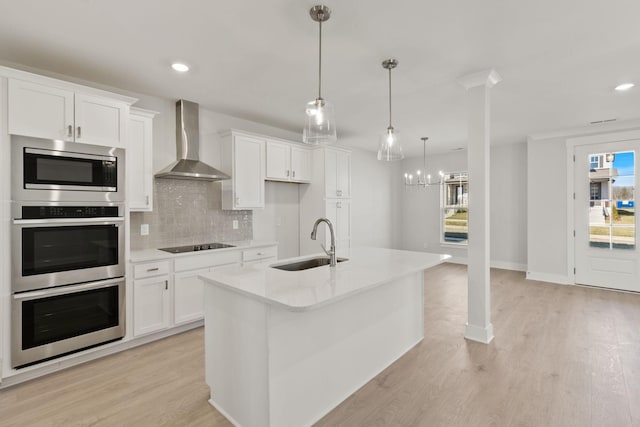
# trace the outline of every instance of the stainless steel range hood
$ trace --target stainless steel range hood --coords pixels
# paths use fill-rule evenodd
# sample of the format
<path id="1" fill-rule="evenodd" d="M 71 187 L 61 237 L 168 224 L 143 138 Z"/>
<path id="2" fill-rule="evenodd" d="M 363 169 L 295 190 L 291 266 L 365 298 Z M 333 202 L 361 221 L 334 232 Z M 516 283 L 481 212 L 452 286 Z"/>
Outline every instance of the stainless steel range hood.
<path id="1" fill-rule="evenodd" d="M 178 159 L 166 167 L 155 175 L 156 178 L 164 178 L 194 180 L 201 180 L 216 181 L 230 179 L 228 175 L 214 168 L 199 160 L 199 108 L 197 103 L 184 100 L 179 100 L 176 104 L 176 132 L 177 154 Z"/>

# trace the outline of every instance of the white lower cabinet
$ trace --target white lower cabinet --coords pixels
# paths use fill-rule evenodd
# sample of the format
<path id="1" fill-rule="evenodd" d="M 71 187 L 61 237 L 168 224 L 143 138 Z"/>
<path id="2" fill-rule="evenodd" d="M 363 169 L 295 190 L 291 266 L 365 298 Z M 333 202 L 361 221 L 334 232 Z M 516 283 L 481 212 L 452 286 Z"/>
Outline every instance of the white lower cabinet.
<path id="1" fill-rule="evenodd" d="M 168 328 L 171 323 L 169 282 L 171 276 L 165 275 L 163 276 L 153 277 L 134 281 L 134 310 L 134 320 L 133 324 L 134 328 L 134 335 L 137 336 L 159 331 Z"/>
<path id="2" fill-rule="evenodd" d="M 174 323 L 177 325 L 201 319 L 204 317 L 204 308 L 203 304 L 204 292 L 204 284 L 197 276 L 201 274 L 208 273 L 211 269 L 202 269 L 188 272 L 176 273 L 174 277 Z"/>
<path id="3" fill-rule="evenodd" d="M 133 329 L 135 337 L 164 330 L 202 320 L 204 316 L 204 284 L 198 276 L 222 267 L 244 264 L 274 263 L 277 258 L 277 245 L 247 248 L 240 248 L 231 251 L 198 253 L 193 255 L 177 257 L 171 260 L 165 260 L 134 263 L 131 270 L 134 276 L 133 287 Z"/>

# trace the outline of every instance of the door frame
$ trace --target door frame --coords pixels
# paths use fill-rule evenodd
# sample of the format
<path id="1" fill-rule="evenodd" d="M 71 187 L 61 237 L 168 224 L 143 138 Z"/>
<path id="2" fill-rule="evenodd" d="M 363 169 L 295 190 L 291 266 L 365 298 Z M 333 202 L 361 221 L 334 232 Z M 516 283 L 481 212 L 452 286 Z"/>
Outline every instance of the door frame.
<path id="1" fill-rule="evenodd" d="M 605 143 L 612 143 L 640 139 L 640 129 L 636 130 L 616 131 L 600 134 L 568 138 L 566 141 L 566 167 L 567 189 L 567 210 L 566 214 L 567 226 L 567 276 L 569 279 L 569 284 L 576 284 L 575 275 L 576 260 L 575 259 L 575 222 L 574 218 L 575 206 L 574 157 L 574 151 L 576 146 Z"/>

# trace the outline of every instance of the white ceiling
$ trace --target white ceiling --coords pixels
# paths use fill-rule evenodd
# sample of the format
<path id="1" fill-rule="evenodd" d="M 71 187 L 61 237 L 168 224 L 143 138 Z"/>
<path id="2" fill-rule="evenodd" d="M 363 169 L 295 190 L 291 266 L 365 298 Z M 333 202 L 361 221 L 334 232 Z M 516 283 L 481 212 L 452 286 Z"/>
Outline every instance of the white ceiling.
<path id="1" fill-rule="evenodd" d="M 494 144 L 523 142 L 528 133 L 586 125 L 591 121 L 614 118 L 622 120 L 640 116 L 640 33 L 638 22 L 640 3 L 636 0 L 581 0 L 353 1 L 327 1 L 334 14 L 323 27 L 323 97 L 335 103 L 339 139 L 348 144 L 376 151 L 379 135 L 388 126 L 387 75 L 380 62 L 392 56 L 400 62 L 393 72 L 394 127 L 400 131 L 407 155 L 422 154 L 421 136 L 430 136 L 430 151 L 441 151 L 466 146 L 465 91 L 456 82 L 457 77 L 493 67 L 504 79 L 492 91 L 492 138 Z M 16 63 L 132 91 L 176 99 L 183 98 L 198 102 L 205 108 L 298 132 L 304 123 L 304 104 L 317 96 L 317 25 L 307 13 L 317 0 L 183 0 L 0 0 L 0 61 Z M 193 67 L 187 75 L 177 75 L 168 65 L 179 59 Z M 613 92 L 615 85 L 630 80 L 639 86 L 625 93 Z"/>

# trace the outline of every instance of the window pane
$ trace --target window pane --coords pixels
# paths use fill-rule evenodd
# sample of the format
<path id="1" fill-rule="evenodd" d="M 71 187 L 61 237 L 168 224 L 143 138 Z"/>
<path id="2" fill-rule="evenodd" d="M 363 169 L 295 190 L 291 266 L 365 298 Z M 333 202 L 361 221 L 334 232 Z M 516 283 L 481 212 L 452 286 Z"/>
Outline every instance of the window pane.
<path id="1" fill-rule="evenodd" d="M 468 239 L 468 208 L 446 208 L 444 212 L 444 242 L 467 243 Z"/>
<path id="2" fill-rule="evenodd" d="M 453 172 L 443 174 L 442 201 L 443 242 L 467 244 L 468 240 L 468 176 L 467 172 Z"/>
<path id="3" fill-rule="evenodd" d="M 589 213 L 589 224 L 590 246 L 611 249 L 635 249 L 635 152 L 618 152 L 590 154 L 589 159 L 590 170 L 589 175 L 590 184 Z M 594 167 L 597 163 L 598 167 Z"/>
<path id="4" fill-rule="evenodd" d="M 635 226 L 614 226 L 613 229 L 612 244 L 614 249 L 635 249 Z"/>

